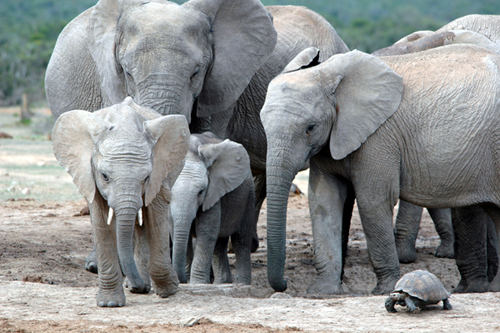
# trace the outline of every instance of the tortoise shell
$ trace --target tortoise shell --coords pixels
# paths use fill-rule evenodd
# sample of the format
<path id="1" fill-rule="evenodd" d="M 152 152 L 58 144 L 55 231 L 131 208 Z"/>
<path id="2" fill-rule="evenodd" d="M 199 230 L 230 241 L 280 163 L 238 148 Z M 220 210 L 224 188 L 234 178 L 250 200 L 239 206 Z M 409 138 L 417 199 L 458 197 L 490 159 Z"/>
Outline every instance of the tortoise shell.
<path id="1" fill-rule="evenodd" d="M 442 300 L 447 299 L 450 295 L 441 282 L 435 275 L 425 270 L 416 270 L 406 274 L 397 281 L 394 292 L 403 292 L 409 295 L 417 298 L 427 303 L 436 303 Z"/>

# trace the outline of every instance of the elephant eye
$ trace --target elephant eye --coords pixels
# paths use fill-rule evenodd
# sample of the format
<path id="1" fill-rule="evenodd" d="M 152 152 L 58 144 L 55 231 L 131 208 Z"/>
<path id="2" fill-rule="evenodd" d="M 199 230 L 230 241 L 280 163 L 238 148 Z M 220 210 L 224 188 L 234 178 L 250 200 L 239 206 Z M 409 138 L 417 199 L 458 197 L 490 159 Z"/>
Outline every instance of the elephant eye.
<path id="1" fill-rule="evenodd" d="M 201 196 L 203 194 L 204 190 L 202 189 L 198 192 L 198 196 Z"/>
<path id="2" fill-rule="evenodd" d="M 313 130 L 315 129 L 316 125 L 317 124 L 310 124 L 306 129 L 306 135 L 310 135 Z"/>
<path id="3" fill-rule="evenodd" d="M 199 72 L 200 71 L 200 67 L 199 65 L 197 66 L 196 67 L 190 78 L 191 82 L 194 79 Z"/>
<path id="4" fill-rule="evenodd" d="M 144 180 L 144 183 L 146 183 L 150 178 L 149 174 Z"/>
<path id="5" fill-rule="evenodd" d="M 108 174 L 107 176 L 105 173 L 103 173 L 101 174 L 104 181 L 108 182 L 109 180 Z"/>

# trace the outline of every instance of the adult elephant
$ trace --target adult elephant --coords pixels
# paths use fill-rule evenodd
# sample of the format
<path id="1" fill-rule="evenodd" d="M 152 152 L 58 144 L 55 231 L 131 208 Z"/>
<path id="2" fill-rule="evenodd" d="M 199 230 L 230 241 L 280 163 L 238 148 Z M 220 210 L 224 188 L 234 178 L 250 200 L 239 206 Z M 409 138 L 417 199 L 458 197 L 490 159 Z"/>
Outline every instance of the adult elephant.
<path id="1" fill-rule="evenodd" d="M 324 294 L 341 292 L 342 242 L 342 210 L 348 191 L 348 182 L 353 185 L 372 263 L 377 277 L 377 284 L 372 293 L 379 294 L 390 292 L 399 277 L 399 266 L 392 225 L 393 206 L 399 198 L 424 207 L 478 207 L 480 203 L 488 203 L 484 208 L 500 230 L 500 198 L 497 191 L 500 181 L 495 165 L 500 162 L 496 154 L 500 132 L 499 113 L 500 82 L 497 74 L 500 69 L 500 56 L 476 46 L 451 45 L 414 54 L 380 58 L 357 51 L 335 56 L 320 64 L 316 61 L 318 51 L 312 48 L 306 50 L 270 84 L 261 116 L 268 140 L 267 166 L 268 222 L 269 244 L 274 244 L 273 251 L 269 246 L 268 262 L 270 283 L 277 291 L 287 288 L 282 274 L 285 259 L 283 253 L 288 188 L 295 174 L 310 162 L 309 198 L 315 245 L 315 261 L 320 274 L 308 290 Z"/>
<path id="2" fill-rule="evenodd" d="M 484 15 L 469 15 L 453 21 L 436 31 L 418 31 L 402 38 L 391 46 L 376 51 L 372 54 L 380 56 L 399 55 L 422 51 L 451 44 L 470 44 L 480 46 L 493 52 L 500 53 L 500 16 Z M 490 282 L 495 276 L 498 269 L 498 257 L 497 240 L 494 223 L 486 214 L 474 214 L 479 221 L 473 223 L 454 225 L 459 239 L 454 245 L 458 252 L 456 259 L 462 278 L 459 285 L 454 291 L 457 292 L 485 290 L 487 285 L 482 277 L 487 275 Z M 411 262 L 416 259 L 415 242 L 423 208 L 401 201 L 397 216 L 395 229 L 396 245 L 400 262 Z M 429 209 L 437 230 L 441 238 L 441 244 L 436 251 L 437 256 L 453 257 L 454 251 L 453 247 L 454 233 L 451 222 L 451 212 L 446 209 Z M 487 253 L 488 262 L 487 271 L 480 271 L 483 267 L 479 264 L 485 253 Z M 478 241 L 477 237 L 470 237 L 470 230 L 476 230 L 476 234 L 481 234 L 484 227 L 485 238 Z M 455 216 L 459 217 L 463 214 L 455 212 Z"/>
<path id="3" fill-rule="evenodd" d="M 191 0 L 181 5 L 169 1 L 111 0 L 100 0 L 95 6 L 84 12 L 67 25 L 59 37 L 48 66 L 45 83 L 49 105 L 56 116 L 71 109 L 95 110 L 122 100 L 126 94 L 132 96 L 137 103 L 151 108 L 163 114 L 184 114 L 191 123 L 191 129 L 195 132 L 210 130 L 223 138 L 227 137 L 242 144 L 248 151 L 256 184 L 258 210 L 265 196 L 265 173 L 266 139 L 259 115 L 265 96 L 268 83 L 282 70 L 291 59 L 306 47 L 313 46 L 323 51 L 320 57 L 322 61 L 334 54 L 349 50 L 330 24 L 319 15 L 303 7 L 289 6 L 273 6 L 264 8 L 258 0 Z M 91 270 L 96 267 L 91 257 L 86 266 Z"/>

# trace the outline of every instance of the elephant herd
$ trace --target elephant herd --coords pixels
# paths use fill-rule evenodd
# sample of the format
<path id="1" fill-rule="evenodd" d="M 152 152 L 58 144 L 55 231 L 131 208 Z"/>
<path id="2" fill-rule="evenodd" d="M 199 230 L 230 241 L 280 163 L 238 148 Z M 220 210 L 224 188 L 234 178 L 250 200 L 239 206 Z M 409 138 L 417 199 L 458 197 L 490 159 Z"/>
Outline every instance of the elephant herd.
<path id="1" fill-rule="evenodd" d="M 500 16 L 472 15 L 458 19 L 436 31 L 419 31 L 371 54 L 349 49 L 326 19 L 302 6 L 263 6 L 259 0 L 190 0 L 181 5 L 165 0 L 102 0 L 72 20 L 60 34 L 47 69 L 45 83 L 48 102 L 56 120 L 52 136 L 55 157 L 68 172 L 89 205 L 95 247 L 85 267 L 98 273 L 97 305 L 106 307 L 125 306 L 124 276 L 132 293 L 148 293 L 152 287 L 161 298 L 176 293 L 179 282 L 202 283 L 221 282 L 251 283 L 251 253 L 258 245 L 256 225 L 263 199 L 267 197 L 268 281 L 277 292 L 285 290 L 285 235 L 288 192 L 296 173 L 309 167 L 309 203 L 314 241 L 314 261 L 317 274 L 308 289 L 309 294 L 342 294 L 342 277 L 351 213 L 356 199 L 370 257 L 378 281 L 373 294 L 390 293 L 399 277 L 399 262 L 415 261 L 415 243 L 422 207 L 428 208 L 442 241 L 435 255 L 455 258 L 462 277 L 457 290 L 467 292 L 500 291 L 498 270 L 500 214 Z M 237 259 L 234 279 L 227 258 L 229 239 Z M 400 202 L 395 230 L 393 226 L 393 207 Z"/>

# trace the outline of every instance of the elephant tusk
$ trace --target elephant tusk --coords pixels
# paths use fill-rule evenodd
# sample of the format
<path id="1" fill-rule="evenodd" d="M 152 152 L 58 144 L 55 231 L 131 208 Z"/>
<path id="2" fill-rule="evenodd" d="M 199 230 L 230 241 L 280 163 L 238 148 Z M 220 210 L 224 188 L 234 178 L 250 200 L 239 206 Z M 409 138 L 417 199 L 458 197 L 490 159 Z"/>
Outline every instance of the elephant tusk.
<path id="1" fill-rule="evenodd" d="M 143 224 L 142 208 L 140 208 L 138 212 L 138 218 L 139 226 L 142 226 Z"/>
<path id="2" fill-rule="evenodd" d="M 110 206 L 108 214 L 107 225 L 110 225 L 113 217 L 114 212 L 112 208 Z"/>

